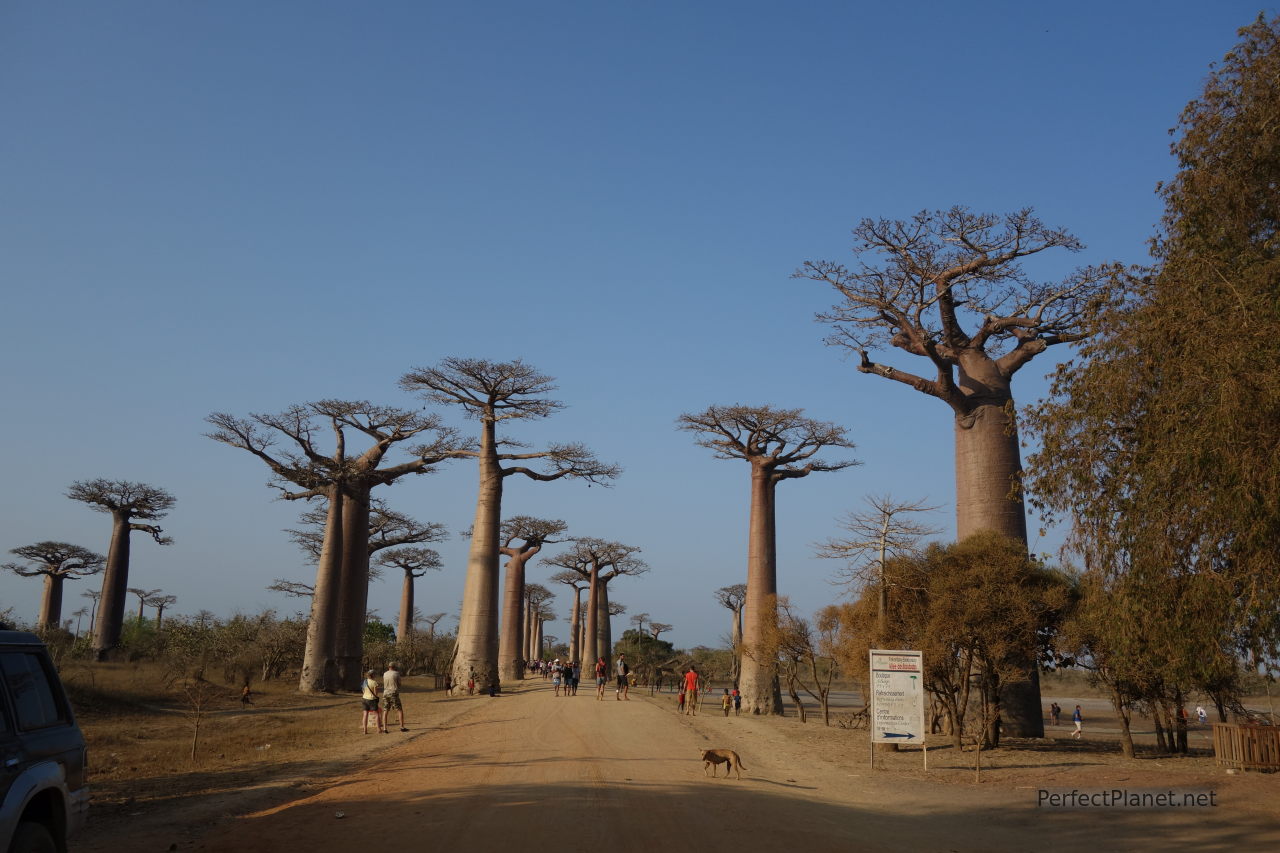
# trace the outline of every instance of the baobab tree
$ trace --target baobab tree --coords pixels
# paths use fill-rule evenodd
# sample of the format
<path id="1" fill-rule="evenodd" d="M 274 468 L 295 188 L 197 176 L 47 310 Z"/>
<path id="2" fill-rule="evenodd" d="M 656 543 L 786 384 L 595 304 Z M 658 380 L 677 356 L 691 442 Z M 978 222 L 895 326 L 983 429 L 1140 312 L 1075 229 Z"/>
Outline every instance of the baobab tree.
<path id="1" fill-rule="evenodd" d="M 635 627 L 637 631 L 643 633 L 644 631 L 644 627 L 650 620 L 650 614 L 646 612 L 645 612 L 631 616 L 629 621 Z"/>
<path id="2" fill-rule="evenodd" d="M 71 615 L 76 617 L 76 623 L 75 638 L 79 640 L 82 617 L 90 614 L 90 609 L 88 606 L 84 606 L 74 611 L 73 611 Z"/>
<path id="3" fill-rule="evenodd" d="M 851 268 L 832 261 L 807 261 L 795 275 L 831 285 L 841 301 L 817 319 L 835 328 L 828 342 L 859 353 L 858 372 L 880 376 L 941 400 L 952 410 L 955 437 L 957 540 L 991 530 L 1026 543 L 1026 522 L 1020 487 L 1021 465 L 1012 381 L 1016 372 L 1051 346 L 1083 340 L 1093 334 L 1094 321 L 1124 273 L 1115 264 L 1081 268 L 1059 281 L 1037 282 L 1022 269 L 1022 259 L 1051 249 L 1082 250 L 1084 245 L 1068 231 L 1046 227 L 1029 208 L 1001 216 L 954 207 L 947 211 L 921 212 L 908 221 L 863 219 L 853 231 L 856 265 Z M 1028 648 L 1029 682 L 1006 706 L 1005 725 L 1014 736 L 1043 736 L 1038 683 Z M 891 346 L 922 359 L 932 378 L 871 360 L 869 352 Z"/>
<path id="4" fill-rule="evenodd" d="M 80 546 L 63 542 L 44 541 L 12 549 L 11 553 L 27 561 L 29 565 L 6 563 L 2 567 L 24 577 L 44 577 L 44 587 L 40 613 L 36 626 L 42 631 L 55 628 L 60 624 L 64 581 L 92 575 L 102 571 L 105 564 L 105 557 Z"/>
<path id="5" fill-rule="evenodd" d="M 742 649 L 742 614 L 746 599 L 747 584 L 736 584 L 715 590 L 716 600 L 724 607 L 730 610 L 732 615 L 731 634 L 731 646 L 733 654 L 732 671 L 731 676 L 733 684 L 737 686 L 741 669 Z"/>
<path id="6" fill-rule="evenodd" d="M 812 473 L 838 471 L 856 464 L 854 460 L 828 461 L 815 458 L 824 448 L 853 448 L 842 427 L 804 417 L 802 410 L 737 405 L 733 406 L 712 406 L 700 414 L 682 414 L 678 420 L 679 429 L 697 434 L 696 443 L 713 451 L 717 458 L 746 460 L 750 465 L 751 486 L 746 611 L 743 633 L 744 654 L 739 687 L 744 706 L 753 714 L 782 714 L 782 704 L 776 661 L 752 652 L 772 630 L 777 614 L 775 491 L 778 483 L 807 476 Z"/>
<path id="7" fill-rule="evenodd" d="M 368 589 L 371 489 L 392 483 L 405 476 L 430 472 L 434 466 L 457 455 L 467 445 L 434 415 L 356 401 L 324 400 L 291 407 L 280 414 L 252 414 L 246 418 L 215 412 L 205 420 L 216 428 L 207 437 L 247 451 L 264 462 L 275 476 L 271 484 L 285 500 L 325 499 L 326 517 L 300 683 L 301 692 L 319 692 L 355 688 L 359 683 Z M 398 464 L 380 467 L 394 447 L 426 436 L 432 440 L 410 447 L 411 458 Z M 370 445 L 357 455 L 347 452 L 348 432 L 365 436 Z M 318 421 L 333 434 L 332 450 L 326 452 L 320 448 Z M 294 443 L 296 449 L 275 449 L 279 435 Z"/>
<path id="8" fill-rule="evenodd" d="M 404 547 L 387 550 L 378 555 L 377 562 L 382 566 L 401 569 L 403 575 L 402 592 L 397 626 L 396 639 L 400 644 L 408 641 L 413 631 L 414 593 L 415 579 L 433 570 L 438 571 L 443 567 L 443 562 L 438 552 L 433 549 L 422 547 Z"/>
<path id="9" fill-rule="evenodd" d="M 162 626 L 163 614 L 165 609 L 177 602 L 177 596 L 170 594 L 164 595 L 157 595 L 149 597 L 145 602 L 156 610 L 156 627 L 158 631 Z"/>
<path id="10" fill-rule="evenodd" d="M 90 617 L 89 636 L 94 636 L 97 611 L 98 611 L 98 604 L 101 597 L 101 591 L 91 589 L 81 593 L 82 597 L 89 598 L 91 602 L 90 609 Z"/>
<path id="11" fill-rule="evenodd" d="M 625 604 L 609 600 L 609 583 L 618 577 L 626 575 L 637 575 L 649 572 L 649 566 L 643 561 L 636 558 L 632 558 L 615 565 L 610 571 L 600 573 L 598 596 L 600 611 L 598 615 L 598 634 L 597 645 L 600 653 L 606 656 L 612 655 L 613 646 L 611 617 L 624 614 L 628 611 Z"/>
<path id="12" fill-rule="evenodd" d="M 571 631 L 570 636 L 570 658 L 581 663 L 583 650 L 582 637 L 582 610 L 581 593 L 589 585 L 577 571 L 566 569 L 551 575 L 550 581 L 568 586 L 574 591 L 574 600 L 570 616 Z"/>
<path id="13" fill-rule="evenodd" d="M 554 594 L 547 588 L 539 584 L 526 584 L 525 590 L 526 610 L 525 639 L 526 659 L 535 659 L 541 657 L 541 623 L 553 618 L 549 602 L 554 598 Z"/>
<path id="14" fill-rule="evenodd" d="M 574 540 L 573 547 L 567 551 L 543 560 L 548 565 L 575 572 L 588 582 L 588 596 L 584 646 L 581 650 L 585 662 L 593 666 L 598 658 L 609 656 L 607 614 L 607 595 L 602 577 L 605 572 L 634 559 L 638 567 L 648 568 L 643 562 L 633 557 L 639 548 L 592 537 L 579 537 Z"/>
<path id="15" fill-rule="evenodd" d="M 870 509 L 848 513 L 839 523 L 850 536 L 830 539 L 819 545 L 816 552 L 819 557 L 845 561 L 845 569 L 842 578 L 855 588 L 874 583 L 879 589 L 877 625 L 882 638 L 887 636 L 888 595 L 890 582 L 884 569 L 890 559 L 916 554 L 924 537 L 937 534 L 940 530 L 908 518 L 909 514 L 931 512 L 938 508 L 923 501 L 899 501 L 887 495 L 873 495 L 864 499 Z"/>
<path id="16" fill-rule="evenodd" d="M 172 541 L 159 526 L 142 522 L 155 521 L 165 517 L 175 504 L 175 498 L 163 489 L 136 482 L 96 479 L 72 483 L 67 493 L 67 498 L 84 503 L 92 509 L 112 516 L 113 528 L 104 571 L 99 609 L 94 627 L 93 654 L 95 660 L 102 661 L 119 643 L 123 627 L 128 581 L 131 533 L 137 531 L 148 533 L 158 545 L 170 545 Z"/>
<path id="17" fill-rule="evenodd" d="M 650 622 L 649 627 L 649 632 L 653 639 L 658 640 L 661 634 L 672 630 L 674 626 L 670 624 L 657 622 Z"/>
<path id="18" fill-rule="evenodd" d="M 500 522 L 504 479 L 517 474 L 541 482 L 577 477 L 601 485 L 618 476 L 619 468 L 600 462 L 581 444 L 553 444 L 545 450 L 521 453 L 509 452 L 514 446 L 511 440 L 498 438 L 498 422 L 546 418 L 564 406 L 546 396 L 555 390 L 552 379 L 518 360 L 511 362 L 492 362 L 474 359 L 448 358 L 435 367 L 415 369 L 401 378 L 401 386 L 434 402 L 462 406 L 467 415 L 481 421 L 479 446 L 466 452 L 478 461 L 479 485 L 458 634 L 457 652 L 453 663 L 455 681 L 464 682 L 472 670 L 491 693 L 499 690 L 498 649 Z M 527 467 L 526 461 L 542 465 L 542 471 Z"/>
<path id="19" fill-rule="evenodd" d="M 141 625 L 144 618 L 144 608 L 147 603 L 149 598 L 162 592 L 161 589 L 146 590 L 139 588 L 129 587 L 128 592 L 136 596 L 139 601 L 139 606 L 137 618 L 137 623 Z"/>
<path id="20" fill-rule="evenodd" d="M 568 525 L 560 520 L 547 520 L 520 515 L 505 520 L 500 527 L 500 553 L 507 557 L 501 631 L 499 641 L 499 678 L 504 681 L 514 681 L 523 677 L 526 657 L 520 641 L 525 635 L 523 621 L 525 612 L 524 597 L 526 565 L 546 544 L 561 541 L 553 538 L 564 533 Z"/>

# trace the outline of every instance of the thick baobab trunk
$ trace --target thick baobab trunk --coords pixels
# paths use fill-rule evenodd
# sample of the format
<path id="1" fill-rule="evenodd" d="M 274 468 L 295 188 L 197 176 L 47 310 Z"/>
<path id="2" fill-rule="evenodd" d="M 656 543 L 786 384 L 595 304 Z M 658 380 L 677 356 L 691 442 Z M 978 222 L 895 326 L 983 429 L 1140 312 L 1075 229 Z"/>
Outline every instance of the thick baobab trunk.
<path id="1" fill-rule="evenodd" d="M 739 685 L 742 663 L 743 623 L 741 614 L 744 607 L 740 606 L 732 610 L 732 617 L 731 640 L 733 656 L 732 665 L 732 682 L 735 687 Z"/>
<path id="2" fill-rule="evenodd" d="M 343 546 L 343 526 L 342 521 L 344 497 L 341 488 L 331 486 L 323 542 L 318 566 L 299 687 L 301 693 L 332 692 L 338 685 L 335 655 L 337 636 L 338 598 L 340 587 Z"/>
<path id="3" fill-rule="evenodd" d="M 596 623 L 596 642 L 599 655 L 604 657 L 607 661 L 612 660 L 611 618 L 609 611 L 608 582 L 600 578 L 598 584 Z"/>
<path id="4" fill-rule="evenodd" d="M 335 655 L 341 689 L 354 692 L 359 690 L 363 679 L 363 643 L 368 601 L 370 491 L 369 487 L 354 487 L 345 496 L 342 514 L 342 557 L 338 599 L 337 633 Z"/>
<path id="5" fill-rule="evenodd" d="M 589 666 L 593 673 L 596 662 L 604 655 L 598 642 L 599 618 L 598 605 L 600 592 L 602 585 L 599 580 L 599 569 L 598 565 L 593 565 L 589 580 L 586 624 L 585 629 L 585 646 L 584 653 Z"/>
<path id="6" fill-rule="evenodd" d="M 783 714 L 781 694 L 775 657 L 761 646 L 776 624 L 776 536 L 774 503 L 775 489 L 771 469 L 752 463 L 747 588 L 742 641 L 744 652 L 740 676 L 740 689 L 743 707 L 753 714 Z"/>
<path id="7" fill-rule="evenodd" d="M 543 650 L 544 646 L 543 633 L 543 620 L 539 617 L 535 617 L 534 640 L 535 657 L 539 659 L 543 659 Z"/>
<path id="8" fill-rule="evenodd" d="M 534 619 L 532 603 L 526 600 L 525 604 L 523 608 L 524 614 L 524 619 L 522 629 L 522 645 L 523 651 L 526 661 L 535 659 L 533 642 L 534 636 Z"/>
<path id="9" fill-rule="evenodd" d="M 498 667 L 499 677 L 504 681 L 512 682 L 523 677 L 523 661 L 525 657 L 521 648 L 521 638 L 525 635 L 523 626 L 525 585 L 525 567 L 528 560 L 537 550 L 511 557 L 506 566 L 502 615 L 502 628 L 499 638 Z"/>
<path id="10" fill-rule="evenodd" d="M 114 511 L 112 535 L 108 553 L 93 640 L 93 654 L 96 661 L 104 661 L 109 652 L 118 645 L 122 630 L 127 596 L 131 524 L 129 516 Z"/>
<path id="11" fill-rule="evenodd" d="M 581 654 L 582 650 L 580 639 L 581 627 L 581 589 L 574 586 L 575 599 L 572 607 L 570 637 L 570 660 L 582 664 Z"/>
<path id="12" fill-rule="evenodd" d="M 411 569 L 405 569 L 404 575 L 400 608 L 398 618 L 396 638 L 398 643 L 403 644 L 409 641 L 413 628 L 414 592 L 415 580 Z"/>
<path id="13" fill-rule="evenodd" d="M 500 686 L 498 670 L 499 569 L 500 523 L 503 477 L 496 450 L 494 421 L 486 420 L 483 424 L 479 461 L 479 489 L 471 539 L 458 634 L 457 654 L 453 664 L 454 683 L 466 683 L 473 668 L 476 674 L 477 686 L 485 692 L 497 691 Z"/>
<path id="14" fill-rule="evenodd" d="M 1013 405 L 1011 398 L 1003 403 L 979 406 L 970 414 L 956 418 L 956 446 L 957 538 L 962 539 L 982 531 L 993 531 L 1026 543 L 1026 527 L 1024 506 L 1020 494 L 1021 460 L 1016 426 L 1010 414 Z"/>
<path id="15" fill-rule="evenodd" d="M 994 531 L 1026 544 L 1025 512 L 1020 490 L 1021 462 L 1012 396 L 1006 393 L 956 419 L 955 436 L 957 511 L 957 538 L 961 540 L 980 531 Z M 1029 645 L 1025 680 L 1005 685 L 1002 696 L 1003 725 L 1005 734 L 1016 737 L 1044 737 L 1038 674 L 1033 645 Z"/>
<path id="16" fill-rule="evenodd" d="M 46 573 L 44 583 L 44 591 L 38 625 L 41 630 L 48 630 L 58 627 L 60 623 L 62 605 L 64 576 Z"/>

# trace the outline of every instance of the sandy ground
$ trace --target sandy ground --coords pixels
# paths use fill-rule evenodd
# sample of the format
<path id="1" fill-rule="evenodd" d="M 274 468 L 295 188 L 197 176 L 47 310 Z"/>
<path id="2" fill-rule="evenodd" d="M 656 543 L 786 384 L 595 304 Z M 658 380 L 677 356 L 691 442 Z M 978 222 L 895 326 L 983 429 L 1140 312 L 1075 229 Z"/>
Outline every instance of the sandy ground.
<path id="1" fill-rule="evenodd" d="M 543 681 L 527 681 L 507 694 L 431 703 L 427 729 L 352 739 L 322 763 L 259 786 L 248 780 L 240 797 L 181 803 L 97 828 L 74 848 L 75 853 L 121 850 L 275 851 L 424 850 L 452 849 L 660 851 L 683 845 L 701 851 L 976 851 L 1131 850 L 1164 848 L 1185 851 L 1280 849 L 1280 775 L 1226 775 L 1204 759 L 1172 771 L 1158 762 L 1105 761 L 1066 753 L 999 750 L 982 784 L 974 784 L 968 754 L 932 749 L 928 773 L 918 767 L 919 751 L 890 756 L 884 769 L 870 769 L 864 734 L 773 719 L 721 716 L 717 707 L 694 717 L 675 715 L 671 697 L 635 693 L 630 702 L 596 701 L 593 690 L 558 699 Z M 1051 810 L 1037 806 L 1037 788 L 1214 791 L 1216 808 Z M 711 746 L 738 750 L 747 768 L 741 780 L 706 778 L 697 751 Z"/>

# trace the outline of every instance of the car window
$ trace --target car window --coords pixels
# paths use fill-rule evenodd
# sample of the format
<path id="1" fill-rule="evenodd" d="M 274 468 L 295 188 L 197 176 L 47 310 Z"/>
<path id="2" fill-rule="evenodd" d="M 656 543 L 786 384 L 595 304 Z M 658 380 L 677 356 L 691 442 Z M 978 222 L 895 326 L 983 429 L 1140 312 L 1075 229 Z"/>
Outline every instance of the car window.
<path id="1" fill-rule="evenodd" d="M 18 728 L 24 730 L 38 729 L 67 721 L 61 704 L 57 699 L 52 684 L 39 655 L 28 653 L 0 653 L 0 673 L 8 687 L 15 713 Z"/>

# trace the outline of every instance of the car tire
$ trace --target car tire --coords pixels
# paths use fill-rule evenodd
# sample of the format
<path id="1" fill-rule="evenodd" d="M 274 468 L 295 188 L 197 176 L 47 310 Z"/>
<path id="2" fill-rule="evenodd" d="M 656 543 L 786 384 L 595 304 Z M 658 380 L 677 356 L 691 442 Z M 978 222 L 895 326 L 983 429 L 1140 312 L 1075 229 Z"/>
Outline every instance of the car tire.
<path id="1" fill-rule="evenodd" d="M 52 834 L 45 825 L 33 822 L 22 822 L 18 826 L 14 834 L 8 853 L 58 853 L 59 848 Z"/>

